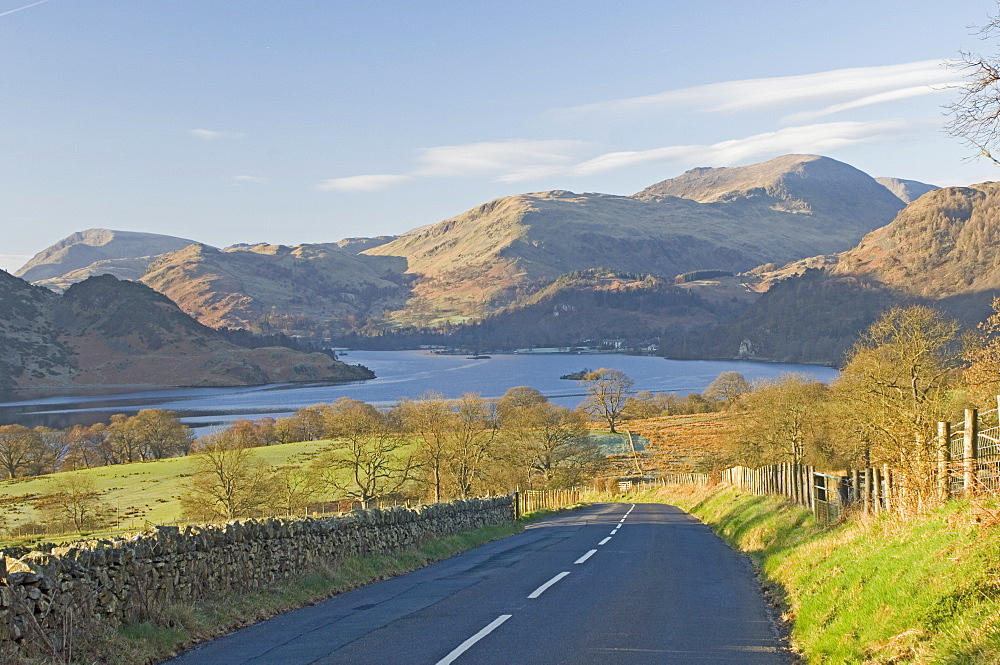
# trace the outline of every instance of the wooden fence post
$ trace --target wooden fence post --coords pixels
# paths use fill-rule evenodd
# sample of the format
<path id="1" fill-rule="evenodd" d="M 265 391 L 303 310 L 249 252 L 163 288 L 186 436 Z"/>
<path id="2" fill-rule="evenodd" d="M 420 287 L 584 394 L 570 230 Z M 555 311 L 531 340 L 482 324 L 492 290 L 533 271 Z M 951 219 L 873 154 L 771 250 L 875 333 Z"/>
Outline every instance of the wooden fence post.
<path id="1" fill-rule="evenodd" d="M 865 515 L 870 515 L 872 512 L 872 503 L 873 471 L 871 467 L 867 467 L 864 471 L 863 506 L 863 511 Z"/>
<path id="2" fill-rule="evenodd" d="M 873 502 L 876 513 L 882 512 L 884 505 L 883 501 L 885 494 L 881 470 L 873 467 Z"/>
<path id="3" fill-rule="evenodd" d="M 938 497 L 940 501 L 945 502 L 950 498 L 950 480 L 949 473 L 950 451 L 950 439 L 951 435 L 950 422 L 939 422 L 938 425 L 937 457 L 938 467 L 937 473 L 938 487 Z"/>
<path id="4" fill-rule="evenodd" d="M 807 506 L 815 512 L 815 491 L 814 487 L 815 483 L 815 467 L 811 466 L 807 466 L 806 469 L 808 493 L 808 501 Z"/>
<path id="5" fill-rule="evenodd" d="M 967 496 L 974 492 L 976 478 L 978 431 L 978 409 L 965 409 L 965 429 L 963 437 L 963 470 L 964 492 Z"/>
<path id="6" fill-rule="evenodd" d="M 884 464 L 882 472 L 884 487 L 884 497 L 885 511 L 889 513 L 895 503 L 895 497 L 893 485 L 893 474 L 888 464 Z"/>
<path id="7" fill-rule="evenodd" d="M 848 503 L 851 505 L 858 503 L 861 497 L 860 478 L 860 472 L 856 469 L 849 472 L 851 480 L 850 490 L 848 496 Z"/>

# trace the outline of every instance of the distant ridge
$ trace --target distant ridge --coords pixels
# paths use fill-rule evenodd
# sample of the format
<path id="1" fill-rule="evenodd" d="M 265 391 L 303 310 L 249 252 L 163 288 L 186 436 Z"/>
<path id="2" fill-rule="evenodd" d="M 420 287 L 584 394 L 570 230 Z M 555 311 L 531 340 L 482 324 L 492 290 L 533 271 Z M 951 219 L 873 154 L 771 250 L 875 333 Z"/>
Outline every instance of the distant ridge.
<path id="1" fill-rule="evenodd" d="M 322 353 L 306 353 L 282 347 L 243 348 L 227 341 L 221 333 L 204 326 L 185 315 L 171 300 L 140 283 L 121 281 L 110 275 L 87 278 L 59 295 L 0 271 L 0 302 L 6 315 L 0 318 L 0 389 L 87 386 L 224 386 L 296 381 L 354 380 L 372 378 L 371 372 L 362 367 L 346 365 Z"/>
<path id="2" fill-rule="evenodd" d="M 678 357 L 734 357 L 743 349 L 747 357 L 792 362 L 815 361 L 839 364 L 860 333 L 889 307 L 924 304 L 938 309 L 971 329 L 991 314 L 991 300 L 1000 295 L 1000 183 L 989 182 L 966 187 L 933 188 L 906 206 L 892 222 L 867 234 L 856 246 L 837 254 L 811 257 L 783 266 L 758 270 L 762 295 L 736 320 L 687 337 L 672 338 L 665 351 Z"/>
<path id="3" fill-rule="evenodd" d="M 884 186 L 901 200 L 907 204 L 919 198 L 929 192 L 940 188 L 937 186 L 928 184 L 913 180 L 908 180 L 889 177 L 879 177 L 874 180 Z"/>
<path id="4" fill-rule="evenodd" d="M 100 269 L 112 274 L 126 271 L 118 276 L 135 279 L 142 274 L 152 257 L 182 248 L 195 242 L 187 239 L 157 234 L 103 229 L 97 228 L 75 233 L 40 252 L 13 274 L 35 284 L 51 280 L 50 285 L 62 290 L 69 284 L 95 274 L 101 274 Z"/>
<path id="5" fill-rule="evenodd" d="M 870 231 L 889 222 L 905 204 L 863 171 L 832 159 L 811 155 L 791 155 L 744 167 L 694 169 L 678 177 L 660 182 L 634 195 L 578 194 L 561 190 L 511 196 L 489 202 L 450 219 L 411 231 L 364 254 L 403 257 L 415 278 L 413 304 L 393 315 L 398 321 L 429 324 L 476 319 L 487 313 L 511 306 L 569 272 L 604 267 L 621 273 L 650 274 L 672 278 L 679 273 L 722 267 L 739 272 L 767 262 L 781 262 L 848 249 Z"/>
<path id="6" fill-rule="evenodd" d="M 296 245 L 240 244 L 221 250 L 184 239 L 95 229 L 72 236 L 34 258 L 23 270 L 52 276 L 34 282 L 59 290 L 92 275 L 107 274 L 144 283 L 165 294 L 204 325 L 320 339 L 357 335 L 362 339 L 387 333 L 420 331 L 452 333 L 467 323 L 488 322 L 497 332 L 523 328 L 518 337 L 527 342 L 545 326 L 555 335 L 570 331 L 593 338 L 621 336 L 620 322 L 635 315 L 651 339 L 676 326 L 728 318 L 754 298 L 736 277 L 722 279 L 723 297 L 704 279 L 677 286 L 675 276 L 709 270 L 737 273 L 765 264 L 780 265 L 819 255 L 833 255 L 854 247 L 866 234 L 889 223 L 911 197 L 931 186 L 899 179 L 876 180 L 853 166 L 818 155 L 789 155 L 747 166 L 693 169 L 628 196 L 558 190 L 520 194 L 486 202 L 454 217 L 395 236 L 344 239 L 337 242 Z M 151 246 L 150 238 L 168 239 L 166 245 Z"/>

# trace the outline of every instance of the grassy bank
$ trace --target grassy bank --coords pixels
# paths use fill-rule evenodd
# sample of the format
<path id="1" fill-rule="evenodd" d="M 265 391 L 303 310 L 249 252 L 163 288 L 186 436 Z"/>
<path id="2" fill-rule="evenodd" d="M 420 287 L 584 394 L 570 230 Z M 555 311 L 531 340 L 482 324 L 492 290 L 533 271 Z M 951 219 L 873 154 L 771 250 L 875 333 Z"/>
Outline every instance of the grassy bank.
<path id="1" fill-rule="evenodd" d="M 123 626 L 117 630 L 102 630 L 79 626 L 73 647 L 74 663 L 100 663 L 110 665 L 135 665 L 158 662 L 197 642 L 201 642 L 292 609 L 304 606 L 375 581 L 386 579 L 415 569 L 485 543 L 523 531 L 525 524 L 545 515 L 534 514 L 501 526 L 491 526 L 427 541 L 420 547 L 399 552 L 391 556 L 352 557 L 335 569 L 318 569 L 305 572 L 299 577 L 262 591 L 250 593 L 225 593 L 196 603 L 174 604 L 152 608 L 155 620 Z M 43 657 L 32 660 L 16 661 L 18 665 L 57 665 L 65 661 Z M 4 660 L 4 654 L 0 654 L 0 662 L 16 662 Z"/>
<path id="2" fill-rule="evenodd" d="M 795 648 L 812 664 L 879 664 L 930 663 L 972 665 L 1000 662 L 1000 522 L 988 511 L 959 501 L 917 518 L 884 517 L 854 520 L 824 530 L 816 525 L 809 512 L 777 498 L 748 496 L 729 490 L 677 491 L 665 490 L 633 495 L 629 500 L 670 502 L 683 507 L 707 523 L 734 547 L 748 553 L 756 561 L 769 592 L 786 607 L 787 617 L 793 620 L 792 639 Z"/>

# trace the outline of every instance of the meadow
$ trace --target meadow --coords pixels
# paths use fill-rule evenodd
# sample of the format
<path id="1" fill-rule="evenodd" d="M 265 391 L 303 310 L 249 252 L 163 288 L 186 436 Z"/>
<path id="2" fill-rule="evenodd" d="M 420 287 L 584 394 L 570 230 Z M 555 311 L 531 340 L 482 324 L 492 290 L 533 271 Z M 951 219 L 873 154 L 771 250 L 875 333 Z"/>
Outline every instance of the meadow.
<path id="1" fill-rule="evenodd" d="M 68 473 L 75 473 L 92 479 L 101 501 L 111 510 L 115 528 L 87 535 L 143 530 L 154 525 L 175 523 L 183 520 L 181 498 L 186 490 L 185 485 L 196 470 L 196 456 L 184 456 L 145 462 L 107 466 L 19 479 L 0 481 L 0 528 L 10 533 L 10 538 L 0 541 L 0 545 L 36 540 L 42 536 L 20 526 L 26 524 L 37 525 L 42 518 L 34 504 L 43 497 L 57 491 L 56 484 Z M 259 447 L 253 449 L 254 455 L 272 468 L 285 467 L 308 468 L 322 451 L 331 444 L 330 439 Z M 590 432 L 591 437 L 607 455 L 624 454 L 630 450 L 623 435 L 595 429 Z M 337 496 L 320 494 L 315 499 L 316 509 L 324 510 L 320 504 L 337 500 Z M 79 534 L 44 535 L 44 540 L 63 540 L 72 538 Z M 633 436 L 639 450 L 649 441 L 643 436 Z M 413 440 L 411 444 L 414 449 L 419 441 Z"/>

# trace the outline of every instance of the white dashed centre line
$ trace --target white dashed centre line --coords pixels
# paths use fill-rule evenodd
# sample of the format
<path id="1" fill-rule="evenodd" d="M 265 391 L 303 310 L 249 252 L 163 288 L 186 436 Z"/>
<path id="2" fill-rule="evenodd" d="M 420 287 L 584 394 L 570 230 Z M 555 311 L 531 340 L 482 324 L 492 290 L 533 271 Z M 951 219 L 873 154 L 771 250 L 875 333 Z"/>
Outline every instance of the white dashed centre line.
<path id="1" fill-rule="evenodd" d="M 477 642 L 486 636 L 502 624 L 507 620 L 513 616 L 509 614 L 501 615 L 500 616 L 467 640 L 466 640 L 435 665 L 448 665 L 454 661 Z"/>
<path id="2" fill-rule="evenodd" d="M 581 564 L 588 560 L 592 556 L 598 551 L 596 549 L 592 549 L 573 563 L 577 564 Z"/>
<path id="3" fill-rule="evenodd" d="M 539 587 L 528 596 L 529 599 L 536 599 L 550 587 L 571 573 L 569 571 L 565 571 L 558 574 L 548 581 Z"/>
<path id="4" fill-rule="evenodd" d="M 607 543 L 607 542 L 611 540 L 611 536 L 608 536 L 599 542 L 599 545 L 603 545 Z"/>
<path id="5" fill-rule="evenodd" d="M 618 528 L 616 528 L 610 532 L 610 536 L 611 534 L 612 536 L 616 534 L 618 530 Z"/>

